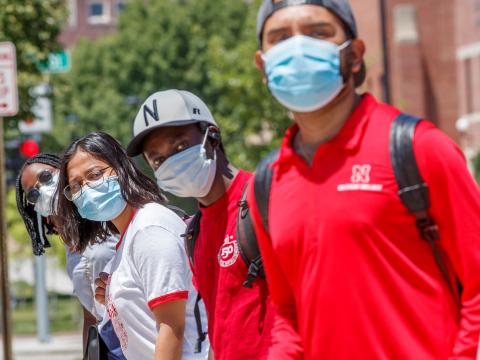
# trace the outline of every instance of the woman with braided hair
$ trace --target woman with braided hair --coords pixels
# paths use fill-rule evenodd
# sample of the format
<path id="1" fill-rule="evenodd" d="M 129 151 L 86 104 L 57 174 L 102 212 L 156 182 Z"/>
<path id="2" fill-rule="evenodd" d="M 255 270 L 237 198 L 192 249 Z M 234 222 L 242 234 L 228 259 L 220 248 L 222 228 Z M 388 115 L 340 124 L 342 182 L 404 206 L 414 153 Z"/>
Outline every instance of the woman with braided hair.
<path id="1" fill-rule="evenodd" d="M 54 216 L 48 207 L 41 209 L 40 208 L 46 201 L 51 200 L 56 189 L 56 186 L 52 189 L 50 182 L 58 181 L 58 170 L 60 166 L 60 159 L 56 155 L 48 154 L 40 154 L 27 160 L 20 171 L 16 181 L 16 197 L 18 210 L 24 221 L 27 230 L 32 242 L 32 247 L 34 255 L 38 256 L 43 254 L 46 248 L 51 247 L 46 235 L 56 233 L 54 222 Z M 46 190 L 50 190 L 47 195 Z M 43 201 L 38 201 L 41 197 Z"/>
<path id="2" fill-rule="evenodd" d="M 57 202 L 55 196 L 57 190 L 61 160 L 58 156 L 44 153 L 27 159 L 20 171 L 16 181 L 16 197 L 18 210 L 23 219 L 32 243 L 33 254 L 37 256 L 44 254 L 46 248 L 51 246 L 47 236 L 59 233 L 59 220 L 56 214 Z M 102 328 L 100 334 L 108 349 L 107 359 L 117 360 L 124 359 L 118 340 L 109 321 L 103 321 L 108 319 L 103 308 L 94 301 L 94 280 L 113 256 L 115 252 L 115 245 L 118 239 L 110 236 L 105 242 L 87 247 L 81 254 L 70 251 L 71 245 L 68 239 L 62 238 L 67 254 L 67 271 L 73 283 L 74 292 L 82 305 L 84 316 L 83 333 L 85 345 L 89 326 L 102 320 Z"/>

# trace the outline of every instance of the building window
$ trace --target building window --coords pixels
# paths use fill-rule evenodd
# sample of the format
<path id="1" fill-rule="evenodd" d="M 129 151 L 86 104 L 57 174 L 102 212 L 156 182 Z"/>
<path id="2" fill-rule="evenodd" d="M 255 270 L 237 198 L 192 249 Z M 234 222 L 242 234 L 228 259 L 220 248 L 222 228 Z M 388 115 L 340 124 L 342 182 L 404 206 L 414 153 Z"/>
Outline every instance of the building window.
<path id="1" fill-rule="evenodd" d="M 92 1 L 88 3 L 88 22 L 92 24 L 106 24 L 110 22 L 110 13 L 107 1 Z"/>
<path id="2" fill-rule="evenodd" d="M 124 1 L 118 1 L 117 4 L 117 12 L 118 14 L 122 12 L 125 9 L 126 5 Z"/>

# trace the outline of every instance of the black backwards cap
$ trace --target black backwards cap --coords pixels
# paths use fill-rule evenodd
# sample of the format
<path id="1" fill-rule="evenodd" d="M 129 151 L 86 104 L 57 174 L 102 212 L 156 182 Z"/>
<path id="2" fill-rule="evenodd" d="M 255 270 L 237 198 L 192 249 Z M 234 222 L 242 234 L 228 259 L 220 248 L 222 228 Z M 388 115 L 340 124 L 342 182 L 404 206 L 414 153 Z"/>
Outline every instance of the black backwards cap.
<path id="1" fill-rule="evenodd" d="M 334 14 L 338 16 L 349 29 L 353 38 L 357 38 L 357 31 L 356 22 L 350 5 L 348 0 L 282 0 L 274 3 L 273 0 L 264 0 L 257 16 L 257 37 L 259 45 L 261 46 L 264 26 L 267 19 L 277 11 L 286 7 L 302 5 L 315 5 L 322 6 L 333 12 Z"/>

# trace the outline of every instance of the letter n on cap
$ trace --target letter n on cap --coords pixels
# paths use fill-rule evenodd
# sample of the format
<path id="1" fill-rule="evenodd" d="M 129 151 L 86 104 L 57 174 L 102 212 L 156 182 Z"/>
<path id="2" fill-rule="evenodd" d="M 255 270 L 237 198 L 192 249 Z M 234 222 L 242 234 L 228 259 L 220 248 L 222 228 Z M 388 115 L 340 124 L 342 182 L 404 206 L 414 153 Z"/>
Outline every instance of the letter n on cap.
<path id="1" fill-rule="evenodd" d="M 153 110 L 151 109 L 146 105 L 144 105 L 143 110 L 145 124 L 147 127 L 149 126 L 148 115 L 154 119 L 155 121 L 159 121 L 159 117 L 157 103 L 157 99 L 153 100 Z"/>

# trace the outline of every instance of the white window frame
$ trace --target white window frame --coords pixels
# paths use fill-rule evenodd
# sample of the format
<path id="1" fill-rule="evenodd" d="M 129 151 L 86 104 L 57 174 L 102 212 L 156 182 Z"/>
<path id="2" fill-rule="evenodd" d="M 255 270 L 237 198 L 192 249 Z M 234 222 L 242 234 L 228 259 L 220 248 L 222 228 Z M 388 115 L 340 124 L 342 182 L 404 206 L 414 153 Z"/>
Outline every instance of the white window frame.
<path id="1" fill-rule="evenodd" d="M 92 24 L 93 25 L 103 24 L 107 24 L 111 23 L 111 11 L 110 2 L 105 0 L 91 0 L 87 2 L 87 17 L 88 23 Z M 90 7 L 95 4 L 101 4 L 103 8 L 103 14 L 101 15 L 90 15 Z"/>

